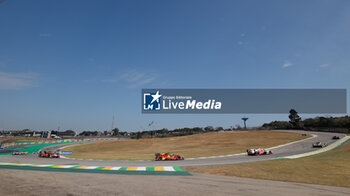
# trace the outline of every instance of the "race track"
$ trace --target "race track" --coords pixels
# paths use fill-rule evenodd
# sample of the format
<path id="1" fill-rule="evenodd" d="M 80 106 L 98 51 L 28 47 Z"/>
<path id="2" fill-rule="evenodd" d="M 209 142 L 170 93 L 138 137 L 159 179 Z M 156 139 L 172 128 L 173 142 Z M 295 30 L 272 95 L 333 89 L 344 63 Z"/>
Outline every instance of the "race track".
<path id="1" fill-rule="evenodd" d="M 0 162 L 13 163 L 29 163 L 33 164 L 64 165 L 102 166 L 119 167 L 145 167 L 168 166 L 198 166 L 209 165 L 230 164 L 271 160 L 282 157 L 301 154 L 318 150 L 318 148 L 312 148 L 312 143 L 319 141 L 329 145 L 337 141 L 332 139 L 335 134 L 341 138 L 345 137 L 345 134 L 320 132 L 298 131 L 292 131 L 294 132 L 317 135 L 315 137 L 273 149 L 273 155 L 255 156 L 248 156 L 245 154 L 230 156 L 211 158 L 187 159 L 180 161 L 134 161 L 104 160 L 89 160 L 67 159 L 62 158 L 58 159 L 50 159 L 40 158 L 34 154 L 18 156 L 8 155 L 4 155 L 0 156 Z M 64 146 L 71 145 L 73 144 L 66 144 L 62 145 L 52 146 L 46 148 L 46 150 L 54 150 Z"/>
<path id="2" fill-rule="evenodd" d="M 118 171 L 95 172 L 79 172 L 79 169 L 69 169 L 51 170 L 46 168 L 26 166 L 21 169 L 4 165 L 0 170 L 0 176 L 2 180 L 0 184 L 0 195 L 50 195 L 54 196 L 79 195 L 162 195 L 210 195 L 293 195 L 350 195 L 350 188 L 316 185 L 299 183 L 252 179 L 201 174 L 195 173 L 191 175 L 152 175 L 144 173 L 137 175 L 122 175 L 127 173 L 123 171 L 117 175 Z M 151 161 L 101 161 L 91 160 L 53 159 L 40 158 L 35 155 L 14 156 L 10 155 L 0 155 L 0 163 L 36 164 L 59 165 L 94 166 L 101 166 L 120 167 L 124 166 L 135 167 L 176 166 L 191 166 L 229 164 L 268 160 L 315 151 L 319 149 L 312 148 L 312 143 L 320 141 L 329 145 L 337 141 L 331 139 L 335 134 L 342 138 L 346 136 L 342 134 L 297 131 L 301 134 L 304 133 L 318 135 L 315 137 L 273 149 L 274 154 L 266 156 L 247 156 L 246 154 L 226 157 L 208 158 L 179 161 L 167 161 L 163 162 Z M 68 144 L 48 147 L 52 150 L 59 148 Z"/>

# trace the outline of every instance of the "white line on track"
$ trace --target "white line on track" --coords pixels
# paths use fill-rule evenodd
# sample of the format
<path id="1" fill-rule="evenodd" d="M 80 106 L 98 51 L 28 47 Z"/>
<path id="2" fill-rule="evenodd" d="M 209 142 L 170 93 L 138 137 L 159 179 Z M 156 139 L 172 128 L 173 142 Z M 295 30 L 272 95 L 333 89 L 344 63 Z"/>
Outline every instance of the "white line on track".
<path id="1" fill-rule="evenodd" d="M 109 170 L 118 170 L 122 167 L 113 167 Z"/>
<path id="2" fill-rule="evenodd" d="M 146 171 L 146 167 L 137 167 L 137 171 Z"/>

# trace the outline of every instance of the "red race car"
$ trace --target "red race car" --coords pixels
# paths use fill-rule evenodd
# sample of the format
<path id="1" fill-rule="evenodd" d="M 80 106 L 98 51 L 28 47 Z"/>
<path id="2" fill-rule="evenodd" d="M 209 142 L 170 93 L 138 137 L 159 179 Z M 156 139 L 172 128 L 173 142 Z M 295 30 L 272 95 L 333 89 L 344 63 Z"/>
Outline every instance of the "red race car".
<path id="1" fill-rule="evenodd" d="M 272 151 L 267 150 L 260 148 L 258 149 L 247 149 L 247 154 L 250 155 L 254 156 L 257 155 L 267 155 L 272 154 Z"/>
<path id="2" fill-rule="evenodd" d="M 169 153 L 156 153 L 155 156 L 155 160 L 158 161 L 174 160 L 184 160 L 184 157 L 180 155 L 171 154 Z"/>
<path id="3" fill-rule="evenodd" d="M 60 156 L 59 152 L 54 152 L 54 153 L 50 151 L 40 151 L 39 153 L 39 157 L 44 158 L 60 158 Z"/>

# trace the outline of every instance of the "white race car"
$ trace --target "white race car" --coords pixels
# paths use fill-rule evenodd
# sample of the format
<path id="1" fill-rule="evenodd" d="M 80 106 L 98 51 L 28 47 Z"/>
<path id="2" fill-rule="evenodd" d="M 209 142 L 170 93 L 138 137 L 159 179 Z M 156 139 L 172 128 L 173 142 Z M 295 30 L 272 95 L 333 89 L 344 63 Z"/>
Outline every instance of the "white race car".
<path id="1" fill-rule="evenodd" d="M 252 156 L 259 155 L 268 155 L 272 154 L 272 151 L 267 150 L 260 148 L 256 149 L 247 149 L 247 154 Z"/>

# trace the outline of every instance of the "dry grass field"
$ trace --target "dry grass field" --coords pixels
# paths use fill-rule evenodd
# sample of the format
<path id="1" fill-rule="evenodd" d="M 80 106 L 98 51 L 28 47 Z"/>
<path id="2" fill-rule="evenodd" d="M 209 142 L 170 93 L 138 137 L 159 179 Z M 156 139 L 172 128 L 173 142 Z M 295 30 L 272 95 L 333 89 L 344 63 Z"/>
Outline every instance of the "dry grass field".
<path id="1" fill-rule="evenodd" d="M 227 165 L 191 167 L 185 167 L 186 171 L 194 172 L 230 176 L 235 176 L 242 177 L 263 179 L 296 182 L 316 184 L 336 186 L 350 187 L 350 142 L 348 142 L 341 147 L 313 156 L 291 160 L 278 160 L 258 162 Z"/>
<path id="2" fill-rule="evenodd" d="M 180 154 L 186 158 L 190 158 L 206 156 L 223 155 L 245 152 L 246 148 L 265 147 L 263 148 L 270 147 L 306 138 L 306 137 L 296 133 L 272 131 L 257 131 L 245 131 L 223 132 L 207 133 L 187 136 L 164 138 L 153 138 L 134 140 L 114 141 L 108 142 L 94 143 L 74 146 L 64 149 L 66 150 L 73 151 L 73 155 L 68 157 L 93 159 L 116 160 L 150 160 L 154 159 L 154 153 L 159 152 L 168 152 Z"/>

